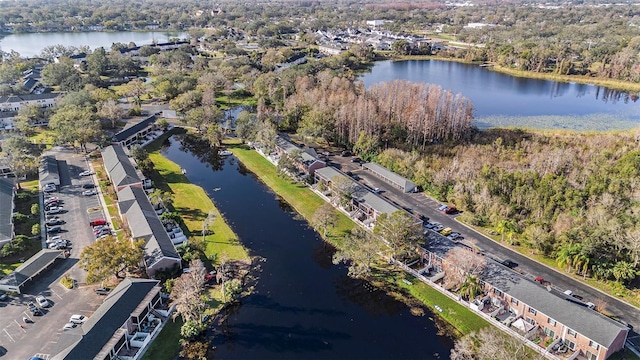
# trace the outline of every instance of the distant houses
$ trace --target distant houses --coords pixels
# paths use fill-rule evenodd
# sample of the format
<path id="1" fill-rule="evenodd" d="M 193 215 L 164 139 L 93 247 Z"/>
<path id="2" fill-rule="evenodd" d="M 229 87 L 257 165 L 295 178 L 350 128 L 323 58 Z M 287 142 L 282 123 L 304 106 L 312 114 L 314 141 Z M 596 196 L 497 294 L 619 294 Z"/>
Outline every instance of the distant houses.
<path id="1" fill-rule="evenodd" d="M 34 94 L 14 95 L 0 96 L 0 111 L 19 111 L 23 107 L 29 105 L 37 105 L 43 108 L 52 107 L 56 104 L 59 93 L 44 93 L 42 94 Z"/>

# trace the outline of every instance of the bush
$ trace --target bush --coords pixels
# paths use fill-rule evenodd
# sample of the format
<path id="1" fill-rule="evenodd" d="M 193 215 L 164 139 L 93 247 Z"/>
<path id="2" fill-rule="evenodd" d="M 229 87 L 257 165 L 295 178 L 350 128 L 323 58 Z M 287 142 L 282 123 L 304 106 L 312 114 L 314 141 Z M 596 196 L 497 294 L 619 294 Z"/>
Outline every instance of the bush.
<path id="1" fill-rule="evenodd" d="M 5 257 L 11 256 L 17 254 L 26 250 L 28 243 L 28 238 L 24 235 L 18 235 L 11 241 L 3 246 L 0 250 L 0 256 Z"/>
<path id="2" fill-rule="evenodd" d="M 32 230 L 31 231 L 32 235 L 37 236 L 41 234 L 41 228 L 40 224 L 37 223 L 32 226 Z"/>
<path id="3" fill-rule="evenodd" d="M 74 282 L 72 278 L 68 275 L 65 275 L 60 281 L 60 282 L 65 288 L 72 289 L 74 284 Z"/>
<path id="4" fill-rule="evenodd" d="M 16 213 L 13 215 L 14 223 L 19 224 L 26 222 L 29 218 L 29 216 L 21 213 Z"/>
<path id="5" fill-rule="evenodd" d="M 33 203 L 31 207 L 31 214 L 35 216 L 39 215 L 40 210 L 39 209 L 39 204 L 37 203 Z"/>
<path id="6" fill-rule="evenodd" d="M 204 324 L 194 321 L 186 321 L 182 326 L 180 331 L 182 338 L 187 339 L 191 339 L 200 334 L 204 328 Z"/>

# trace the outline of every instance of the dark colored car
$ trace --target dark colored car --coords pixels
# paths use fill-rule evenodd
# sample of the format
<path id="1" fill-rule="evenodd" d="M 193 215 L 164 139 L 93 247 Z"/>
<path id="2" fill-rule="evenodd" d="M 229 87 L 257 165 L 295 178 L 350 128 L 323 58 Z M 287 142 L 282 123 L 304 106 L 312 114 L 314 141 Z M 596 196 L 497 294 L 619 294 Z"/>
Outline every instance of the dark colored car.
<path id="1" fill-rule="evenodd" d="M 109 288 L 103 287 L 99 287 L 101 288 L 96 288 L 94 291 L 99 295 L 108 295 L 111 289 Z"/>
<path id="2" fill-rule="evenodd" d="M 503 261 L 502 260 L 501 264 L 507 267 L 512 269 L 517 267 L 518 265 L 518 264 L 508 259 L 507 259 Z"/>
<path id="3" fill-rule="evenodd" d="M 456 207 L 449 207 L 443 211 L 444 213 L 449 214 L 456 214 L 458 211 Z"/>
<path id="4" fill-rule="evenodd" d="M 58 233 L 62 231 L 62 229 L 61 227 L 56 225 L 57 226 L 52 226 L 47 229 L 47 233 L 51 234 Z"/>
<path id="5" fill-rule="evenodd" d="M 96 186 L 92 183 L 87 183 L 82 185 L 82 188 L 87 189 L 92 189 Z"/>

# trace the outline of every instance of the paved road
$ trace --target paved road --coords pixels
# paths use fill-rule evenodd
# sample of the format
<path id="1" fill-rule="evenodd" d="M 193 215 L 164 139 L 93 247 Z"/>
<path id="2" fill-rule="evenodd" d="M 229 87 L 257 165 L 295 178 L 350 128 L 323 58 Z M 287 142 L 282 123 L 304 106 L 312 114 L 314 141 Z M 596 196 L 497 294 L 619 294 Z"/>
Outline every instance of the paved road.
<path id="1" fill-rule="evenodd" d="M 86 273 L 77 266 L 80 250 L 94 241 L 92 232 L 88 224 L 89 220 L 104 216 L 97 196 L 82 196 L 82 184 L 94 181 L 92 177 L 79 177 L 79 173 L 89 168 L 83 155 L 61 149 L 55 152 L 59 167 L 61 180 L 59 191 L 52 194 L 63 200 L 64 213 L 57 215 L 66 222 L 62 227 L 65 231 L 60 234 L 63 238 L 72 240 L 73 246 L 70 257 L 64 260 L 60 260 L 24 288 L 23 293 L 7 303 L 0 303 L 0 343 L 7 351 L 6 358 L 11 359 L 27 359 L 37 353 L 46 358 L 55 351 L 57 340 L 62 332 L 62 328 L 72 314 L 90 315 L 101 303 L 103 298 L 93 293 L 93 286 L 84 286 Z M 53 304 L 43 316 L 33 317 L 27 309 L 26 304 L 40 294 L 46 296 Z M 64 288 L 59 281 L 67 273 L 77 280 L 78 287 L 71 290 Z M 34 320 L 34 324 L 25 324 L 22 319 L 26 315 Z"/>
<path id="2" fill-rule="evenodd" d="M 577 280 L 528 258 L 469 228 L 456 221 L 454 216 L 444 214 L 437 210 L 440 203 L 421 193 L 404 193 L 400 190 L 392 186 L 364 170 L 356 163 L 351 163 L 349 158 L 337 156 L 331 156 L 330 161 L 343 171 L 350 171 L 359 176 L 360 182 L 372 188 L 379 188 L 383 190 L 381 195 L 405 209 L 411 209 L 415 212 L 428 217 L 433 221 L 437 222 L 458 232 L 465 238 L 464 242 L 483 250 L 486 255 L 498 261 L 509 259 L 520 265 L 515 269 L 533 279 L 539 276 L 551 282 L 554 286 L 562 291 L 571 290 L 575 293 L 584 297 L 585 302 L 589 301 L 597 304 L 601 302 L 605 302 L 607 311 L 632 325 L 637 329 L 640 329 L 640 309 L 627 304 L 609 295 L 603 293 Z M 631 337 L 638 334 L 630 334 Z"/>

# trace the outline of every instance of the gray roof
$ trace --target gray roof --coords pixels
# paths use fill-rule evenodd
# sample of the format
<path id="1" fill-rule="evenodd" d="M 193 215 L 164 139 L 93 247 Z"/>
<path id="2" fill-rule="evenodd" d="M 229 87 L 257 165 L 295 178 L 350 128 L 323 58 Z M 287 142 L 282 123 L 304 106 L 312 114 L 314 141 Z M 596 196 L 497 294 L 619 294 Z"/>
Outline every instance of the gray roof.
<path id="1" fill-rule="evenodd" d="M 300 156 L 304 162 L 311 162 L 319 160 L 317 152 L 313 148 L 307 147 L 301 148 L 297 146 L 287 139 L 280 135 L 277 135 L 275 141 L 276 146 L 278 147 L 288 154 L 292 153 L 295 150 L 300 150 L 301 152 Z"/>
<path id="2" fill-rule="evenodd" d="M 57 98 L 61 94 L 57 93 L 45 93 L 41 94 L 30 94 L 16 95 L 0 96 L 0 103 L 8 103 L 28 101 Z"/>
<path id="3" fill-rule="evenodd" d="M 14 234 L 13 225 L 13 211 L 15 190 L 14 179 L 10 178 L 0 178 L 0 204 L 4 204 L 0 208 L 0 243 L 7 241 L 12 239 Z"/>
<path id="4" fill-rule="evenodd" d="M 6 277 L 0 280 L 0 285 L 16 286 L 20 286 L 39 273 L 57 259 L 63 252 L 62 250 L 42 249 L 37 253 L 27 260 Z"/>
<path id="5" fill-rule="evenodd" d="M 122 130 L 114 135 L 112 139 L 113 142 L 120 142 L 126 140 L 135 135 L 141 131 L 154 124 L 157 118 L 156 115 L 153 115 L 137 123 Z"/>
<path id="6" fill-rule="evenodd" d="M 555 290 L 549 292 L 547 288 L 488 258 L 487 264 L 481 276 L 482 280 L 564 325 L 605 347 L 609 348 L 620 332 L 627 330 L 625 326 L 584 306 L 565 300 L 569 297 Z M 456 247 L 461 246 L 441 236 L 430 236 L 428 242 L 428 249 L 441 257 L 445 257 L 447 252 Z"/>
<path id="7" fill-rule="evenodd" d="M 109 294 L 102 304 L 88 319 L 82 326 L 62 334 L 57 344 L 56 355 L 51 359 L 80 360 L 94 359 L 117 331 L 123 326 L 130 316 L 150 292 L 160 284 L 158 280 L 126 278 Z"/>
<path id="8" fill-rule="evenodd" d="M 362 166 L 367 169 L 390 181 L 400 187 L 404 189 L 412 190 L 416 186 L 413 182 L 376 163 L 364 163 Z"/>
<path id="9" fill-rule="evenodd" d="M 131 230 L 132 238 L 144 238 L 146 242 L 145 251 L 145 260 L 147 267 L 151 267 L 162 258 L 173 258 L 179 261 L 181 259 L 171 239 L 167 233 L 164 226 L 158 217 L 154 208 L 143 189 L 136 187 L 127 187 L 118 192 L 118 196 L 120 211 L 125 218 Z"/>
<path id="10" fill-rule="evenodd" d="M 141 183 L 142 181 L 134 165 L 122 146 L 118 145 L 112 145 L 103 149 L 102 152 L 103 162 L 106 170 L 114 186 L 118 187 L 123 186 Z"/>
<path id="11" fill-rule="evenodd" d="M 352 196 L 355 200 L 360 202 L 380 213 L 385 213 L 389 215 L 399 210 L 405 211 L 381 197 L 371 192 L 365 187 L 342 172 L 332 167 L 328 166 L 315 171 L 316 175 L 328 181 L 332 181 L 336 176 L 348 179 L 353 182 L 353 189 Z"/>
<path id="12" fill-rule="evenodd" d="M 58 182 L 60 178 L 59 173 L 58 163 L 54 156 L 43 156 L 41 159 L 41 164 L 39 168 L 39 182 L 47 182 L 57 180 Z"/>

